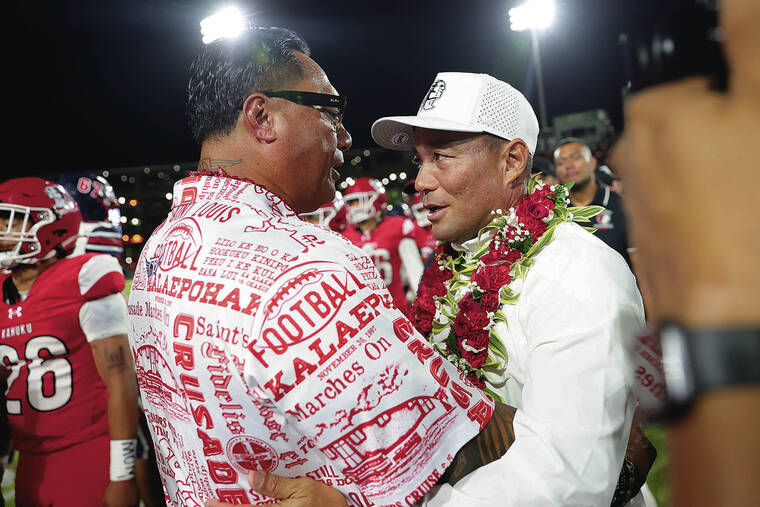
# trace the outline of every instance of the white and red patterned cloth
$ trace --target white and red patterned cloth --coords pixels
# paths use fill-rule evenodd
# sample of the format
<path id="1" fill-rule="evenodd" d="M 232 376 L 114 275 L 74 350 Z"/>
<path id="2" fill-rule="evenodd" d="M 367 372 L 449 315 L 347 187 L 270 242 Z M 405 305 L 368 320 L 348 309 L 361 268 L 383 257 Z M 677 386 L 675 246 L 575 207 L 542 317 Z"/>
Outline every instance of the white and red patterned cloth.
<path id="1" fill-rule="evenodd" d="M 370 258 L 339 235 L 303 221 L 277 196 L 250 182 L 200 174 L 175 183 L 172 212 L 146 243 L 136 269 L 129 303 L 131 343 L 146 415 L 152 432 L 168 504 L 200 506 L 211 496 L 236 503 L 266 504 L 270 499 L 251 491 L 246 480 L 248 470 L 261 469 L 288 476 L 309 476 L 342 491 L 352 506 L 413 504 L 435 483 L 459 448 L 479 432 L 492 413 L 493 402 L 462 379 L 460 372 L 435 352 L 394 305 Z"/>

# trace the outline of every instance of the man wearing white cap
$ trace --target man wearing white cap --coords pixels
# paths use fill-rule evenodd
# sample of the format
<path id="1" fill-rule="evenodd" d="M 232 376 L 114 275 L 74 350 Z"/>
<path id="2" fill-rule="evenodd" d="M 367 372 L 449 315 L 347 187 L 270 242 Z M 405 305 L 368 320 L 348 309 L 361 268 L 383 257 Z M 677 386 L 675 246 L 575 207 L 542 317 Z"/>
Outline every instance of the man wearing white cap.
<path id="1" fill-rule="evenodd" d="M 429 214 L 433 234 L 440 242 L 432 267 L 426 271 L 414 310 L 415 324 L 435 348 L 496 399 L 518 408 L 514 420 L 515 441 L 502 458 L 475 471 L 453 486 L 446 484 L 426 496 L 426 506 L 539 505 L 620 505 L 626 485 L 615 491 L 631 427 L 634 404 L 623 341 L 644 327 L 643 308 L 634 277 L 620 256 L 573 221 L 586 222 L 602 209 L 598 207 L 568 208 L 568 190 L 563 186 L 546 186 L 530 176 L 539 123 L 525 97 L 509 85 L 485 74 L 439 73 L 422 103 L 416 116 L 386 117 L 374 123 L 371 134 L 377 143 L 388 149 L 413 151 L 420 170 L 415 183 Z"/>

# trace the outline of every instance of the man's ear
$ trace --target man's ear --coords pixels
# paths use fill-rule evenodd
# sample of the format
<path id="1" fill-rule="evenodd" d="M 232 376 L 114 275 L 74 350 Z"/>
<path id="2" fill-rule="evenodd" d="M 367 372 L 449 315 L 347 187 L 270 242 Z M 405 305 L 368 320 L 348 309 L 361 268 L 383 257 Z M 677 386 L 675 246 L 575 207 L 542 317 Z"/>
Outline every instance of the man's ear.
<path id="1" fill-rule="evenodd" d="M 505 155 L 506 159 L 505 174 L 505 181 L 512 186 L 523 183 L 523 178 L 521 177 L 526 170 L 530 155 L 527 145 L 520 139 L 516 139 L 508 143 Z"/>
<path id="2" fill-rule="evenodd" d="M 244 102 L 242 110 L 244 123 L 248 131 L 260 142 L 268 144 L 277 139 L 272 111 L 273 111 L 273 105 L 271 100 L 261 93 L 255 93 L 248 96 Z"/>

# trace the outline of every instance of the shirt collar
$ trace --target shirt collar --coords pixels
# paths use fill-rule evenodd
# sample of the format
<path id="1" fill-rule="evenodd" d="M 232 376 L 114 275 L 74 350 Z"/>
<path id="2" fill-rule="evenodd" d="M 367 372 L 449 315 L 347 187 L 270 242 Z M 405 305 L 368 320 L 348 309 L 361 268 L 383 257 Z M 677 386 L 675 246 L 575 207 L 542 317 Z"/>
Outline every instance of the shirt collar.
<path id="1" fill-rule="evenodd" d="M 174 193 L 173 208 L 192 204 L 203 201 L 211 201 L 233 205 L 247 204 L 259 209 L 263 209 L 277 216 L 288 217 L 297 215 L 283 199 L 262 186 L 248 179 L 231 177 L 220 170 L 213 173 L 205 171 L 195 173 L 174 183 Z M 196 196 L 201 193 L 201 197 Z"/>
<path id="2" fill-rule="evenodd" d="M 460 244 L 458 243 L 452 243 L 451 246 L 455 251 L 473 254 L 477 252 L 490 242 L 495 232 L 493 229 L 489 229 L 482 234 Z"/>

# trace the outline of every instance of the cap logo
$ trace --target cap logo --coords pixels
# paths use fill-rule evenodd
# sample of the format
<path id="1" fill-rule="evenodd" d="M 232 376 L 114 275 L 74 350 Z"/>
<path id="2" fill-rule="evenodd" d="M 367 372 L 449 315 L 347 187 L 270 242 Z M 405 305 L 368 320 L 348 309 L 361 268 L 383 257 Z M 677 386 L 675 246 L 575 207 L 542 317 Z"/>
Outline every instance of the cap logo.
<path id="1" fill-rule="evenodd" d="M 431 87 L 428 93 L 423 102 L 421 109 L 425 110 L 429 110 L 435 108 L 435 101 L 440 98 L 445 90 L 446 86 L 444 81 L 439 79 L 434 82 Z"/>
<path id="2" fill-rule="evenodd" d="M 395 135 L 394 135 L 391 141 L 392 141 L 393 144 L 400 145 L 407 143 L 409 139 L 409 135 L 406 133 L 399 133 Z"/>

